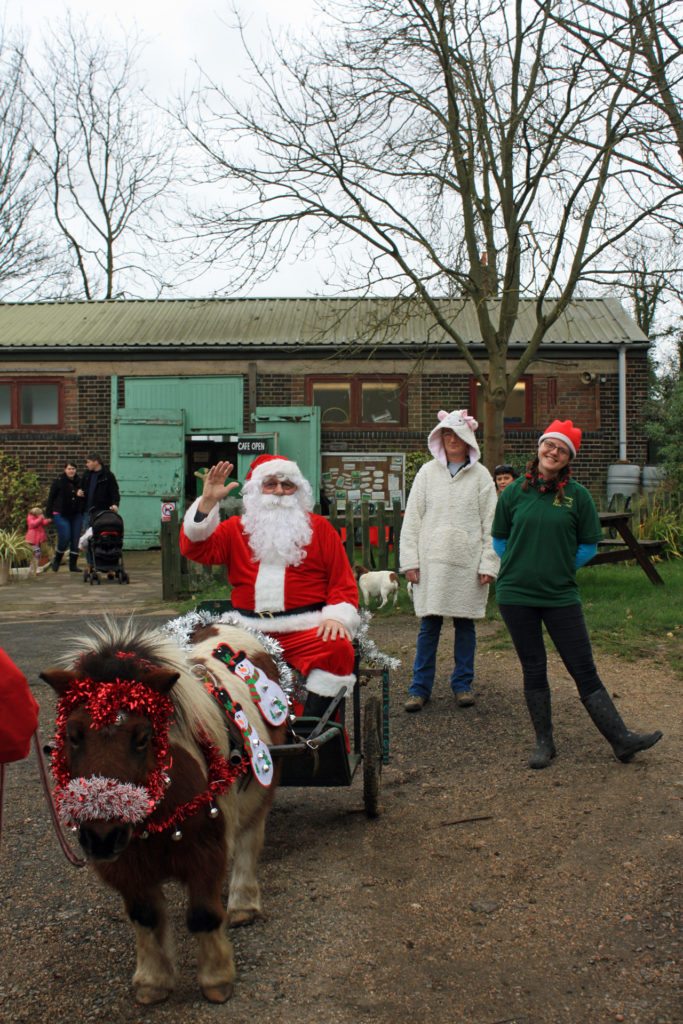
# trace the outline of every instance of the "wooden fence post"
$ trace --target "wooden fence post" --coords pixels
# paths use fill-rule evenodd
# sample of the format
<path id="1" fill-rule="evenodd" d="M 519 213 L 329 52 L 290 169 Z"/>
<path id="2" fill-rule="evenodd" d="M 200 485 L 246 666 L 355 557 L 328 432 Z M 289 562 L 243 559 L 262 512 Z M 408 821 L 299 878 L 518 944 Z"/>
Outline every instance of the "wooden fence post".
<path id="1" fill-rule="evenodd" d="M 182 592 L 181 567 L 181 559 L 179 547 L 179 537 L 178 514 L 176 509 L 173 509 L 169 520 L 161 523 L 160 537 L 162 557 L 161 561 L 162 569 L 162 595 L 164 600 L 176 600 Z"/>

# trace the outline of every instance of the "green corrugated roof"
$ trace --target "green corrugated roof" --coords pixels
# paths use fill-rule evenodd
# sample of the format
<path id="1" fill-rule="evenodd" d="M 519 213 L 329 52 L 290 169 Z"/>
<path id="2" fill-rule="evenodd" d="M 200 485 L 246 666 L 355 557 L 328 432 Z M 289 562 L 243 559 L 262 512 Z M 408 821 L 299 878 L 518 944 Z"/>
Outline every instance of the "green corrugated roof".
<path id="1" fill-rule="evenodd" d="M 361 342 L 370 327 L 398 308 L 394 299 L 307 298 L 183 299 L 48 302 L 0 304 L 0 349 L 111 350 L 146 348 L 170 349 L 235 347 L 294 349 L 298 347 L 335 348 Z M 647 344 L 645 335 L 616 299 L 577 299 L 548 331 L 543 345 L 609 346 L 622 343 Z M 413 312 L 405 303 L 392 326 L 385 325 L 376 345 L 404 348 L 449 342 L 420 310 Z M 460 334 L 474 345 L 482 342 L 473 302 L 441 300 L 442 311 L 455 321 Z M 535 302 L 524 301 L 514 330 L 511 344 L 526 344 L 535 327 Z"/>

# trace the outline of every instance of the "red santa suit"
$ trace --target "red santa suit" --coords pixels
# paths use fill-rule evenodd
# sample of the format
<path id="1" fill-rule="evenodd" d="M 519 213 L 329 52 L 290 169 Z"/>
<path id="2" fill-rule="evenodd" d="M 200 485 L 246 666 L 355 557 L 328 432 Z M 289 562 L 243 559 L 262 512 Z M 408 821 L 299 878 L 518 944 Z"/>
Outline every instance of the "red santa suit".
<path id="1" fill-rule="evenodd" d="M 334 696 L 343 684 L 351 691 L 355 682 L 353 645 L 344 637 L 324 641 L 315 634 L 322 620 L 335 619 L 355 635 L 359 625 L 357 585 L 340 538 L 328 520 L 308 512 L 312 535 L 300 564 L 285 564 L 284 558 L 257 562 L 244 529 L 242 518 L 234 516 L 221 523 L 217 504 L 201 523 L 194 521 L 199 499 L 187 510 L 180 536 L 180 551 L 189 559 L 207 565 L 225 564 L 232 587 L 231 602 L 243 625 L 254 627 L 276 638 L 287 661 L 305 676 L 308 690 L 325 697 Z M 299 468 L 289 460 L 266 458 L 268 466 Z M 289 470 L 286 477 L 296 480 L 296 474 Z"/>

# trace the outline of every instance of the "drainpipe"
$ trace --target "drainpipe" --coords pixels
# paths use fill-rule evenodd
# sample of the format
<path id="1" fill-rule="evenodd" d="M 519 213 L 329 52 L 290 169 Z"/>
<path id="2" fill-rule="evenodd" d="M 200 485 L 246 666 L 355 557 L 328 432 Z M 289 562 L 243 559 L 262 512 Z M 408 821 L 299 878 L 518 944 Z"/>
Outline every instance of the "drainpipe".
<path id="1" fill-rule="evenodd" d="M 619 413 L 619 461 L 627 462 L 627 436 L 626 413 L 626 346 L 622 344 L 618 350 L 618 371 Z"/>

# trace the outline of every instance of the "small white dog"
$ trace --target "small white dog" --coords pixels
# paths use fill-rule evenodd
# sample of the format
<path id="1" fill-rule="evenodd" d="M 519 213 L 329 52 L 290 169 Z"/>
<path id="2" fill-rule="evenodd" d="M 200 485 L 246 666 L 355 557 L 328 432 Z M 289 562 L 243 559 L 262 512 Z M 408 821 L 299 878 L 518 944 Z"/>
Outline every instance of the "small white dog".
<path id="1" fill-rule="evenodd" d="M 396 607 L 399 587 L 399 579 L 395 572 L 386 570 L 376 571 L 369 571 L 364 566 L 356 565 L 354 571 L 358 585 L 363 596 L 365 605 L 369 607 L 371 598 L 382 599 L 378 608 L 382 608 L 387 602 L 389 598 L 393 596 L 393 603 Z"/>

